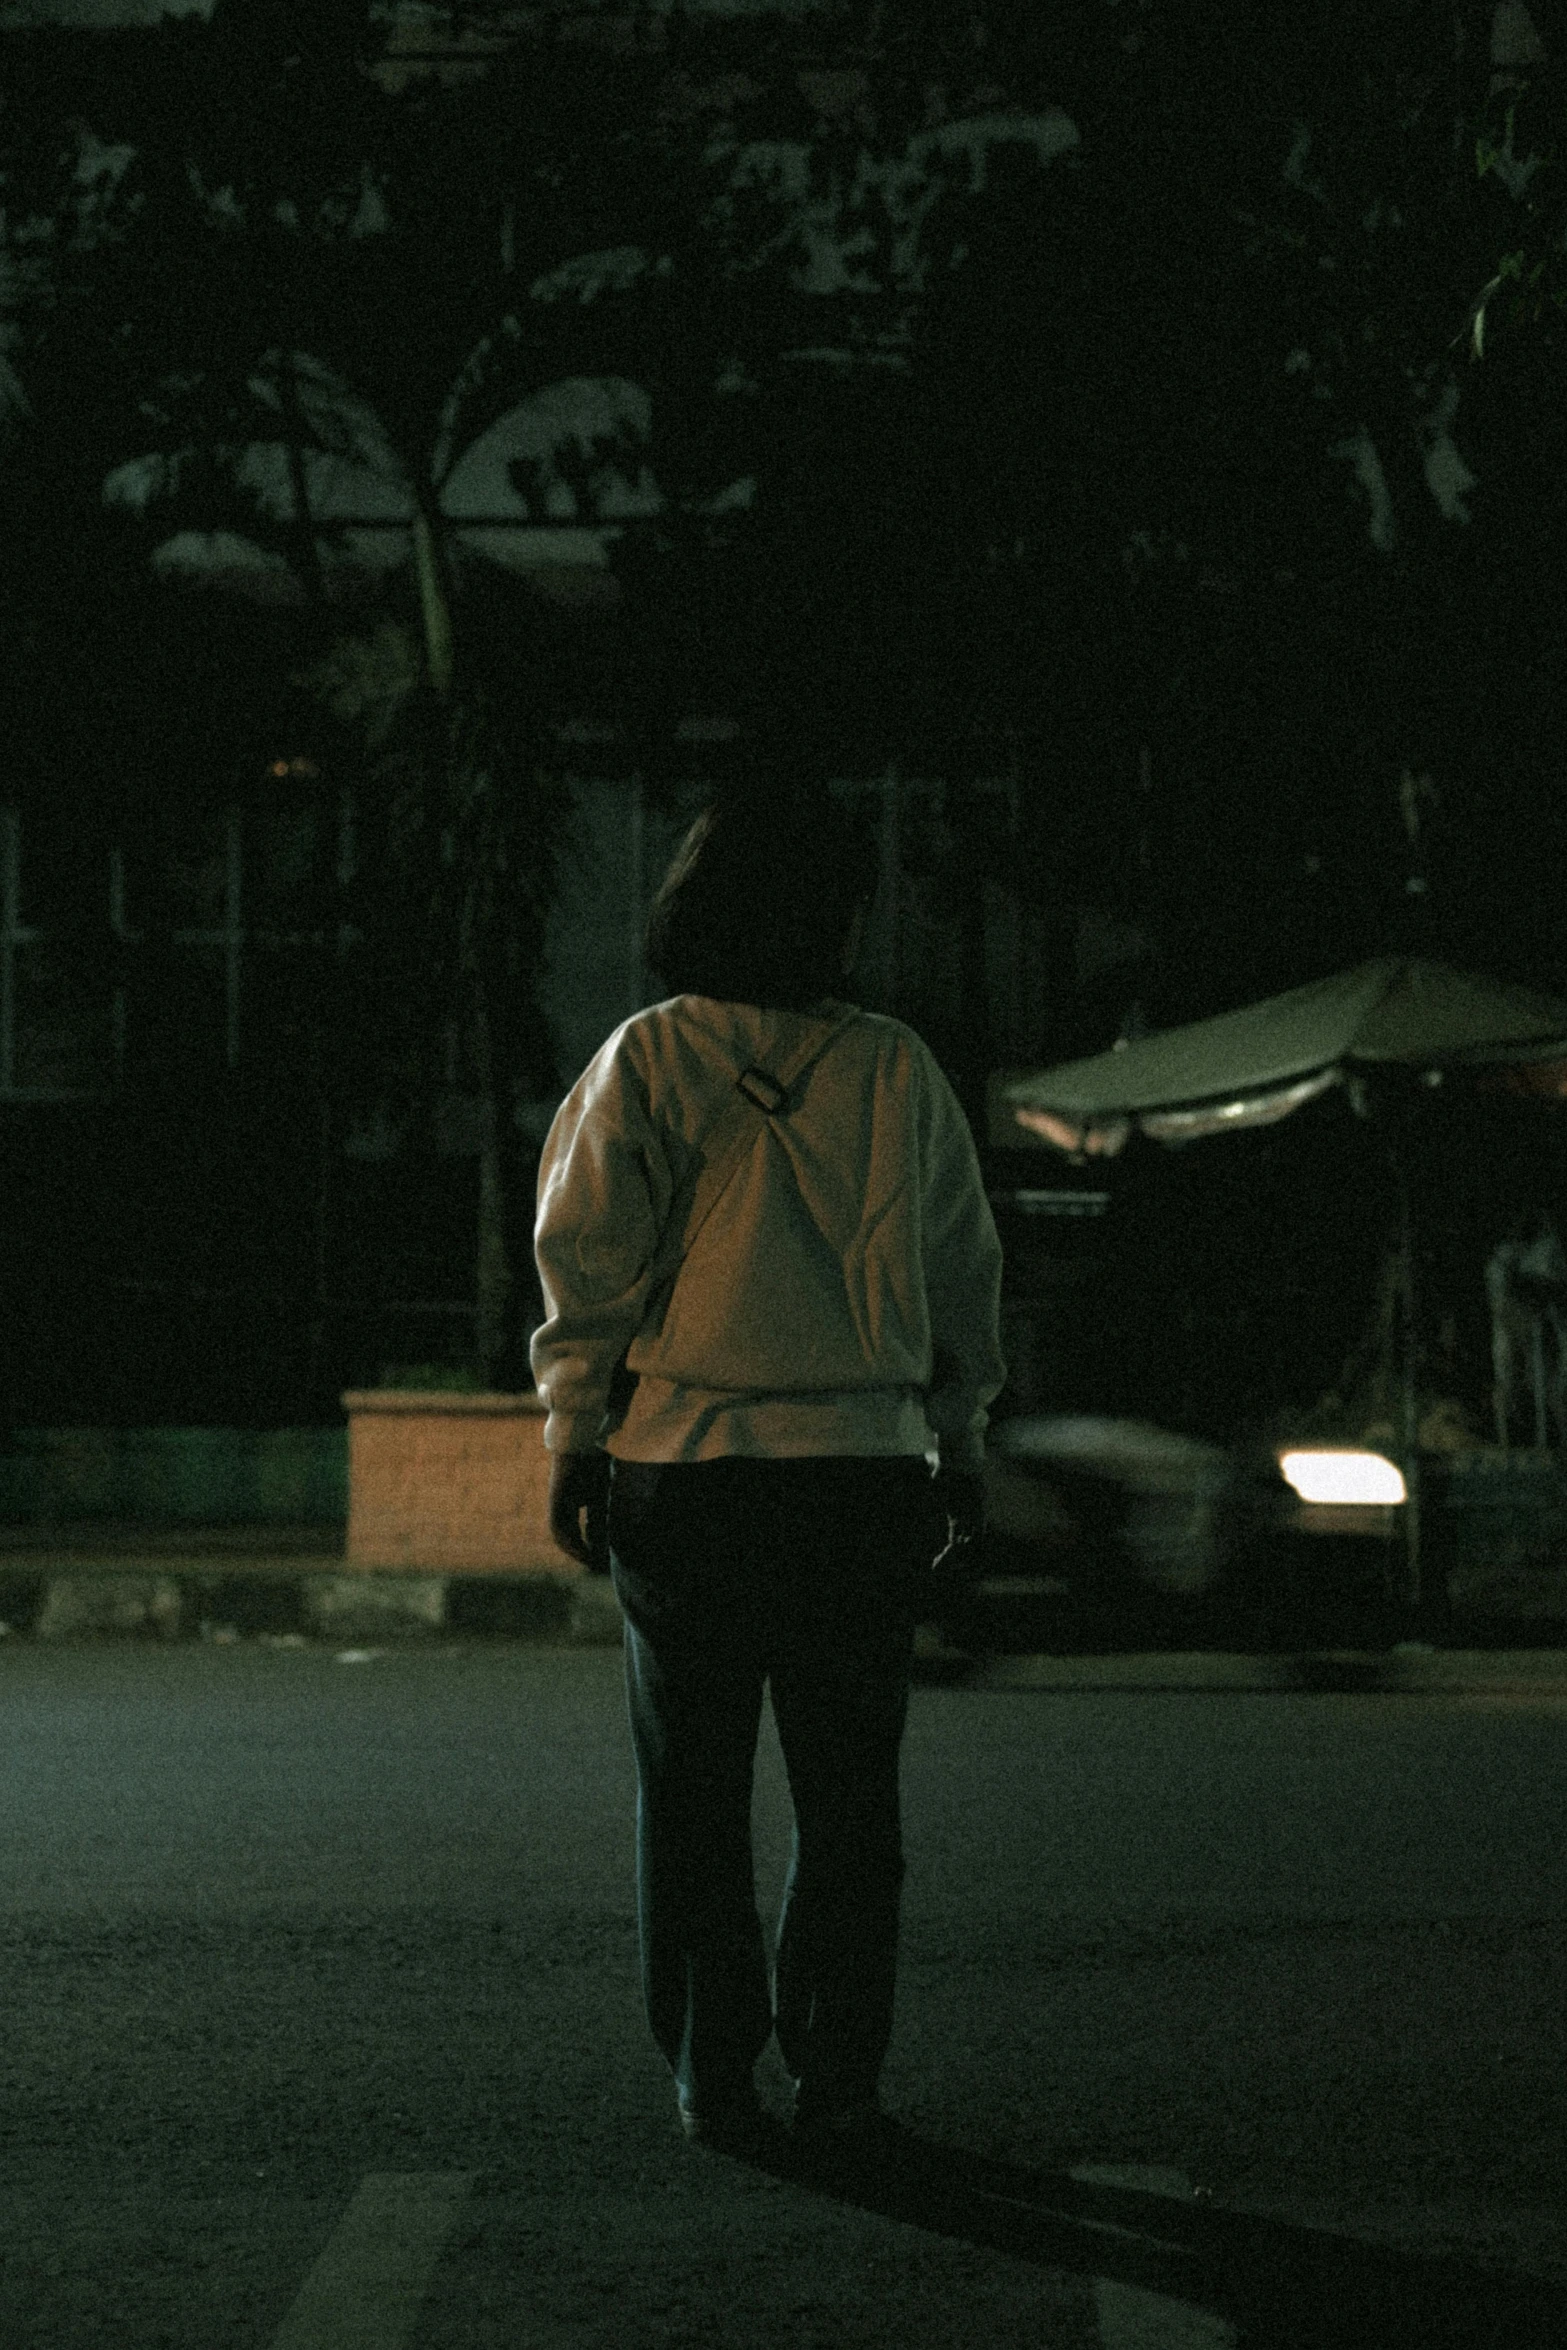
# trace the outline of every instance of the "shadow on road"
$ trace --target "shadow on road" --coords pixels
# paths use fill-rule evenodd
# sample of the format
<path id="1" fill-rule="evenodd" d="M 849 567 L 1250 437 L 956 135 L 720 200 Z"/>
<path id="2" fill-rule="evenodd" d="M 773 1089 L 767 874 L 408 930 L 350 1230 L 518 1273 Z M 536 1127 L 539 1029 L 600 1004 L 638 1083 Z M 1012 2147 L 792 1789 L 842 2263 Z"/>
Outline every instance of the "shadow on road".
<path id="1" fill-rule="evenodd" d="M 1560 2350 L 1567 2337 L 1567 2296 L 1553 2284 L 1482 2269 L 1451 2258 L 1411 2255 L 1330 2232 L 1229 2211 L 1200 2200 L 1078 2181 L 1062 2170 L 1036 2169 L 935 2142 L 891 2126 L 872 2154 L 803 2156 L 785 2140 L 759 2163 L 769 2173 L 856 2207 L 1061 2271 L 1113 2280 L 1211 2312 L 1232 2327 L 1238 2350 L 1423 2350 Z"/>

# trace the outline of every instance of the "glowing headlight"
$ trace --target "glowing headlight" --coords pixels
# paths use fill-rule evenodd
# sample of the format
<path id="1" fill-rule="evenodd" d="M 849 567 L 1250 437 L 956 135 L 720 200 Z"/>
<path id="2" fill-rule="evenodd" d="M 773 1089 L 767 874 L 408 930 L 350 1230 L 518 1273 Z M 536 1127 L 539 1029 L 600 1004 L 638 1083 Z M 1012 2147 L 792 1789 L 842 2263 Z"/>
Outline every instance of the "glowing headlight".
<path id="1" fill-rule="evenodd" d="M 1405 1480 L 1396 1464 L 1377 1453 L 1355 1450 L 1300 1449 L 1282 1452 L 1278 1457 L 1281 1472 L 1300 1499 L 1306 1502 L 1366 1506 L 1404 1503 L 1406 1496 Z"/>

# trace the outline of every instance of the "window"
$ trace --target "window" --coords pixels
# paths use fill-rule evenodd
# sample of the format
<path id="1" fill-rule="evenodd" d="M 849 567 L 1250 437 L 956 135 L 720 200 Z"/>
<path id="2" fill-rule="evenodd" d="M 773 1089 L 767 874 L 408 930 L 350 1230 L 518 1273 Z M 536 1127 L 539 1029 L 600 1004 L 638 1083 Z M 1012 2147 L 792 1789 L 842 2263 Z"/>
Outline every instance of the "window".
<path id="1" fill-rule="evenodd" d="M 318 959 L 343 955 L 357 934 L 340 922 L 340 894 L 355 865 L 352 810 L 345 793 L 336 807 L 318 791 L 315 764 L 297 759 L 273 763 L 273 793 L 254 806 L 149 816 L 114 839 L 89 837 L 78 821 L 0 807 L 0 1100 L 63 1101 L 106 1097 L 129 1081 L 200 1090 L 259 1050 L 298 1067 L 319 1007 Z"/>
<path id="2" fill-rule="evenodd" d="M 115 997 L 106 949 L 105 875 L 91 851 L 43 818 L 29 824 L 26 842 L 18 811 L 0 808 L 0 1098 L 49 1101 L 91 1098 L 109 1091 L 116 1079 L 117 1043 Z"/>

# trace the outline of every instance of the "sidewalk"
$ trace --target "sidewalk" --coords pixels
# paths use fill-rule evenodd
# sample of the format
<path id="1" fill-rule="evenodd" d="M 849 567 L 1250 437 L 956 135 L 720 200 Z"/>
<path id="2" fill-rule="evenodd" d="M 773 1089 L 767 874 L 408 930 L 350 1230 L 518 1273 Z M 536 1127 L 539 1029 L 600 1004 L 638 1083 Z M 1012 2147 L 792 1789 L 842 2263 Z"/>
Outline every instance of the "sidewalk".
<path id="1" fill-rule="evenodd" d="M 0 1526 L 0 1636 L 52 1642 L 134 1637 L 170 1640 L 377 1643 L 434 1637 L 519 1640 L 547 1646 L 617 1646 L 622 1618 L 608 1577 L 540 1572 L 423 1573 L 349 1568 L 344 1562 L 342 1526 L 163 1528 L 78 1524 L 53 1527 Z M 1522 1624 L 1486 1626 L 1486 1645 L 1437 1649 L 1409 1643 L 1386 1650 L 1326 1649 L 1272 1655 L 1183 1650 L 1131 1653 L 977 1655 L 945 1645 L 933 1627 L 922 1627 L 916 1642 L 915 1679 L 929 1685 L 1025 1690 L 1419 1691 L 1512 1688 L 1567 1690 L 1567 1624 L 1557 1646 L 1524 1646 L 1531 1633 Z"/>

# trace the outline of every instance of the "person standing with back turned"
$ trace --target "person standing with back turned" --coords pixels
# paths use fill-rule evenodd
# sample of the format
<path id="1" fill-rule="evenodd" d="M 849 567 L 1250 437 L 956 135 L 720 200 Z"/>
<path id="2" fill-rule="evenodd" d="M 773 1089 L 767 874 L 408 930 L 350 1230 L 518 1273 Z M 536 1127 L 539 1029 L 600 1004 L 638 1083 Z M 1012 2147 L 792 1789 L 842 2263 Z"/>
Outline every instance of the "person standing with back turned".
<path id="1" fill-rule="evenodd" d="M 898 1776 L 914 1625 L 934 1553 L 979 1535 L 984 1428 L 1005 1374 L 999 1346 L 1000 1247 L 964 1114 L 931 1052 L 906 1024 L 839 1001 L 876 885 L 875 841 L 823 794 L 755 807 L 719 802 L 696 821 L 677 853 L 648 918 L 647 960 L 673 995 L 625 1021 L 599 1050 L 556 1114 L 541 1159 L 535 1245 L 546 1315 L 530 1346 L 551 1455 L 550 1523 L 557 1542 L 586 1566 L 600 1510 L 625 1621 L 627 1700 L 638 1773 L 636 1868 L 643 1995 L 653 2034 L 672 2070 L 686 2136 L 736 2152 L 760 2145 L 765 2128 L 752 2071 L 773 2030 L 796 2088 L 793 2124 L 802 2145 L 864 2146 L 880 2122 L 878 2082 L 892 2027 L 902 1856 Z M 764 1683 L 769 1686 L 796 1819 L 771 1985 L 754 1885 L 749 1810 Z"/>

